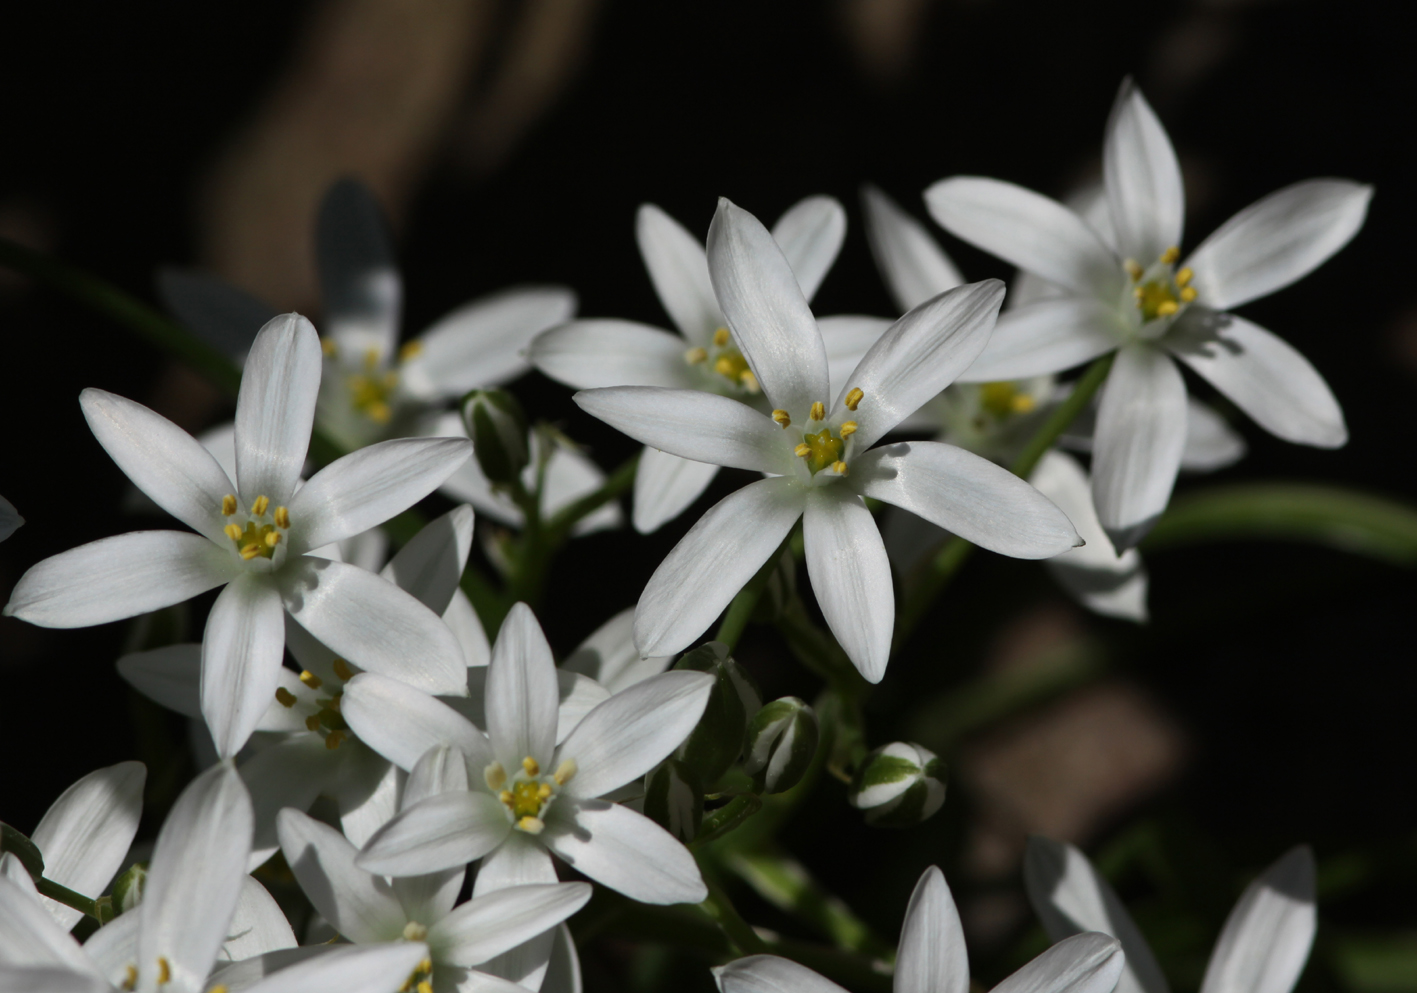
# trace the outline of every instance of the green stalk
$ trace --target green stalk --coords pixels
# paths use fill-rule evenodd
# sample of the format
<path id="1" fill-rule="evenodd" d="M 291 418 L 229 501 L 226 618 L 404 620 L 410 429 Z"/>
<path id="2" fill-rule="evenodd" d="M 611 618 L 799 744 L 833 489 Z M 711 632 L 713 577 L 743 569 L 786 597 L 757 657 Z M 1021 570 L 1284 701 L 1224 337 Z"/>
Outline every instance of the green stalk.
<path id="1" fill-rule="evenodd" d="M 775 570 L 780 562 L 783 550 L 791 540 L 791 532 L 769 557 L 758 571 L 733 598 L 715 635 L 714 640 L 723 643 L 731 650 L 735 648 Z"/>
<path id="2" fill-rule="evenodd" d="M 701 870 L 708 892 L 708 897 L 700 906 L 713 919 L 742 955 L 764 954 L 769 952 L 769 948 L 737 910 L 728 896 L 709 873 L 704 870 L 701 862 Z"/>
<path id="3" fill-rule="evenodd" d="M 34 879 L 35 888 L 40 894 L 81 912 L 103 924 L 96 902 L 52 880 L 41 876 Z"/>

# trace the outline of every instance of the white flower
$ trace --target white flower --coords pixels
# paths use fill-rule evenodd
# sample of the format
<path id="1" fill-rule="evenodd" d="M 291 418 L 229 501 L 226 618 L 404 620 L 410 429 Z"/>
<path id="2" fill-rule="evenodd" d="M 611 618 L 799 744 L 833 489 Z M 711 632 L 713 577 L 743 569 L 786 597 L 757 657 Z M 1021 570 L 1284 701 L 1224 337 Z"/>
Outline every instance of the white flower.
<path id="1" fill-rule="evenodd" d="M 903 923 L 893 979 L 893 993 L 967 993 L 972 987 L 964 936 L 957 910 L 941 871 L 933 865 L 925 871 L 912 894 Z M 1103 934 L 1089 933 L 1075 936 L 1050 948 L 994 987 L 994 993 L 1111 993 L 1123 968 L 1123 955 L 1117 941 Z M 842 993 L 841 987 L 798 963 L 768 954 L 743 958 L 713 970 L 721 993 Z"/>
<path id="2" fill-rule="evenodd" d="M 593 680 L 612 694 L 617 693 L 662 672 L 673 663 L 675 656 L 641 657 L 635 645 L 633 636 L 634 608 L 627 608 L 614 616 L 590 635 L 579 647 L 562 661 L 560 668 L 563 672 L 579 673 Z"/>
<path id="3" fill-rule="evenodd" d="M 202 647 L 201 708 L 221 756 L 235 755 L 248 738 L 272 699 L 280 677 L 286 614 L 341 656 L 436 692 L 458 693 L 465 682 L 463 652 L 449 628 L 415 598 L 367 571 L 309 553 L 363 531 L 402 511 L 430 492 L 471 454 L 466 439 L 403 439 L 379 443 L 338 460 L 296 489 L 310 435 L 321 362 L 315 331 L 301 316 L 288 314 L 269 323 L 256 338 L 241 385 L 236 411 L 236 484 L 197 440 L 144 406 L 100 390 L 84 390 L 80 404 L 96 437 L 127 476 L 159 506 L 198 532 L 137 532 L 100 540 L 47 559 L 32 567 L 16 586 L 4 612 L 45 627 L 80 627 L 118 620 L 167 606 L 223 585 L 207 620 Z"/>
<path id="4" fill-rule="evenodd" d="M 931 441 L 869 447 L 967 368 L 985 344 L 1003 295 L 1002 283 L 991 281 L 956 288 L 903 316 L 869 349 L 831 402 L 826 348 L 789 265 L 767 230 L 750 214 L 722 199 L 709 234 L 709 260 L 714 286 L 734 335 L 774 409 L 771 416 L 725 397 L 683 389 L 628 387 L 583 391 L 574 397 L 582 408 L 646 444 L 688 459 L 762 472 L 769 477 L 746 486 L 707 511 L 653 574 L 636 608 L 635 637 L 641 654 L 658 656 L 681 650 L 705 630 L 803 517 L 807 566 L 818 601 L 833 633 L 866 679 L 880 681 L 888 659 L 894 618 L 892 580 L 884 546 L 863 496 L 895 503 L 985 548 L 1018 557 L 1045 558 L 1077 545 L 1077 534 L 1062 512 L 1023 481 L 996 465 L 955 447 Z"/>
<path id="5" fill-rule="evenodd" d="M 223 762 L 199 776 L 180 796 L 159 833 L 141 904 L 96 932 L 82 948 L 41 906 L 31 884 L 0 875 L 0 988 L 45 993 L 110 993 L 118 989 L 152 993 L 201 993 L 228 937 L 242 891 L 251 829 L 251 809 L 244 787 L 230 762 Z M 421 941 L 333 950 L 292 966 L 249 988 L 252 993 L 285 993 L 292 990 L 339 990 L 351 993 L 383 993 L 400 985 L 428 953 Z"/>
<path id="6" fill-rule="evenodd" d="M 1247 887 L 1227 919 L 1208 962 L 1199 993 L 1290 993 L 1302 972 L 1316 932 L 1314 860 L 1306 845 L 1290 850 Z M 1116 988 L 1117 993 L 1169 993 L 1169 987 L 1150 948 L 1114 891 L 1077 848 L 1037 836 L 1029 840 L 1023 873 L 1029 898 L 1051 939 L 1058 941 L 1085 929 L 1115 935 L 1125 952 L 1126 964 Z"/>
<path id="7" fill-rule="evenodd" d="M 1346 244 L 1363 223 L 1372 188 L 1346 180 L 1309 180 L 1285 188 L 1244 209 L 1212 234 L 1179 267 L 1184 207 L 1180 170 L 1165 131 L 1138 90 L 1124 82 L 1107 128 L 1103 163 L 1111 232 L 1100 231 L 1062 204 L 1011 184 L 971 176 L 941 180 L 925 192 L 930 212 L 945 229 L 1058 286 L 1063 294 L 1010 312 L 1001 319 L 990 346 L 963 378 L 974 382 L 1017 379 L 1067 369 L 1116 349 L 1117 357 L 1101 397 L 1093 465 L 1093 494 L 1101 523 L 1120 549 L 1133 547 L 1167 505 L 1186 442 L 1186 387 L 1173 357 L 1191 367 L 1269 432 L 1288 441 L 1330 448 L 1343 445 L 1348 437 L 1341 410 L 1324 380 L 1300 354 L 1264 328 L 1225 311 L 1278 290 L 1307 274 Z"/>
<path id="8" fill-rule="evenodd" d="M 411 769 L 429 748 L 449 744 L 467 760 L 469 789 L 430 797 L 402 812 L 371 839 L 358 862 L 369 871 L 393 875 L 432 873 L 483 857 L 477 885 L 491 887 L 556 880 L 549 853 L 555 853 L 585 875 L 645 903 L 699 902 L 707 895 L 694 859 L 678 841 L 640 813 L 600 798 L 644 775 L 684 740 L 702 715 L 713 681 L 707 674 L 676 670 L 651 677 L 597 704 L 558 743 L 558 674 L 548 645 L 530 609 L 518 603 L 503 622 L 486 675 L 484 707 L 487 733 L 444 703 L 398 681 L 367 673 L 354 678 L 345 691 L 343 713 L 360 738 L 401 768 Z"/>
<path id="9" fill-rule="evenodd" d="M 623 386 L 655 386 L 697 390 L 733 398 L 763 408 L 760 386 L 732 332 L 716 297 L 703 245 L 659 207 L 646 203 L 639 208 L 636 225 L 637 244 L 659 298 L 679 334 L 631 321 L 614 319 L 581 319 L 548 331 L 535 339 L 527 356 L 538 369 L 553 379 L 578 389 Z M 773 229 L 773 238 L 782 249 L 806 299 L 810 300 L 836 257 L 845 235 L 845 212 L 835 199 L 819 196 L 804 199 L 786 212 Z M 635 480 L 633 522 L 640 533 L 651 533 L 683 512 L 709 485 L 720 467 L 709 463 L 688 460 L 650 446 L 641 455 Z"/>

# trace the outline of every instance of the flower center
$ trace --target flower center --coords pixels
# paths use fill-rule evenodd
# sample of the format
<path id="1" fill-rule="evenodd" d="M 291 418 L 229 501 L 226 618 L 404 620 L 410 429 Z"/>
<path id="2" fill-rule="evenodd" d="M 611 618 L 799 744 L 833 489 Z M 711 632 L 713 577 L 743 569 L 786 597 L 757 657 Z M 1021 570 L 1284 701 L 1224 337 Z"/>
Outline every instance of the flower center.
<path id="1" fill-rule="evenodd" d="M 760 386 L 746 359 L 733 342 L 729 330 L 725 327 L 720 327 L 714 333 L 712 350 L 701 347 L 689 349 L 685 354 L 685 361 L 692 365 L 707 363 L 707 368 L 724 379 L 736 389 L 753 394 L 760 393 Z"/>
<path id="2" fill-rule="evenodd" d="M 272 559 L 291 525 L 288 511 L 285 506 L 278 506 L 271 510 L 269 499 L 263 495 L 257 497 L 243 523 L 238 512 L 238 503 L 235 495 L 229 494 L 223 497 L 221 508 L 222 515 L 229 520 L 223 531 L 232 540 L 239 555 L 248 562 L 256 558 Z"/>
<path id="3" fill-rule="evenodd" d="M 433 987 L 432 983 L 433 963 L 430 958 L 423 958 L 399 989 L 399 993 L 432 993 Z M 402 937 L 406 941 L 423 941 L 427 939 L 428 928 L 420 923 L 411 921 L 404 926 Z"/>
<path id="4" fill-rule="evenodd" d="M 341 683 L 341 687 L 325 696 L 315 695 L 299 696 L 284 687 L 278 687 L 274 694 L 276 701 L 288 709 L 297 709 L 306 714 L 305 723 L 308 730 L 319 733 L 324 739 L 327 749 L 336 749 L 352 734 L 341 713 L 342 690 L 342 684 L 352 678 L 356 671 L 342 659 L 336 658 L 331 666 Z M 300 682 L 311 691 L 318 691 L 326 685 L 322 679 L 306 669 L 300 673 Z"/>
<path id="5" fill-rule="evenodd" d="M 980 408 L 1000 421 L 1014 415 L 1030 413 L 1037 404 L 1033 396 L 1020 388 L 1018 382 L 1007 381 L 985 383 L 980 386 Z"/>
<path id="6" fill-rule="evenodd" d="M 1185 305 L 1196 300 L 1196 290 L 1190 284 L 1194 271 L 1185 267 L 1178 272 L 1173 268 L 1180 255 L 1179 248 L 1174 246 L 1167 249 L 1151 267 L 1145 269 L 1134 259 L 1127 259 L 1124 266 L 1131 283 L 1131 294 L 1140 313 L 1143 324 L 1162 318 L 1175 316 Z"/>
<path id="7" fill-rule="evenodd" d="M 530 834 L 539 834 L 545 827 L 544 812 L 556 795 L 576 774 L 577 766 L 574 760 L 567 759 L 560 764 L 553 775 L 543 776 L 538 762 L 529 755 L 521 761 L 521 770 L 509 781 L 506 771 L 500 762 L 493 762 L 484 769 L 484 778 L 488 786 L 507 808 L 516 828 Z"/>
<path id="8" fill-rule="evenodd" d="M 801 442 L 795 445 L 793 452 L 796 457 L 804 459 L 812 477 L 829 467 L 836 476 L 846 476 L 849 468 L 844 458 L 846 440 L 859 429 L 855 420 L 844 421 L 835 430 L 829 425 L 823 423 L 826 417 L 825 406 L 820 400 L 813 403 L 810 409 L 807 427 L 819 423 L 820 429 L 815 432 L 804 431 Z M 852 388 L 843 401 L 847 409 L 854 412 L 864 397 L 864 392 L 858 388 Z M 791 426 L 791 417 L 787 411 L 779 409 L 772 412 L 771 418 L 785 430 Z"/>

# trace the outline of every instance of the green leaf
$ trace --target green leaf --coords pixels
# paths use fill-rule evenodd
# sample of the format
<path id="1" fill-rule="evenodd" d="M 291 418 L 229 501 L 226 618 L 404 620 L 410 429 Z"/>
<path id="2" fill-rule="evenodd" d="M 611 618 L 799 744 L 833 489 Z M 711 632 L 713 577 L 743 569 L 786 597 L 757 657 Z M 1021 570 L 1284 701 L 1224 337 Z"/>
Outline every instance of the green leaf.
<path id="1" fill-rule="evenodd" d="M 1401 993 L 1417 989 L 1417 932 L 1402 932 L 1384 935 L 1362 935 L 1337 939 L 1333 946 L 1333 964 L 1345 987 L 1358 993 Z"/>

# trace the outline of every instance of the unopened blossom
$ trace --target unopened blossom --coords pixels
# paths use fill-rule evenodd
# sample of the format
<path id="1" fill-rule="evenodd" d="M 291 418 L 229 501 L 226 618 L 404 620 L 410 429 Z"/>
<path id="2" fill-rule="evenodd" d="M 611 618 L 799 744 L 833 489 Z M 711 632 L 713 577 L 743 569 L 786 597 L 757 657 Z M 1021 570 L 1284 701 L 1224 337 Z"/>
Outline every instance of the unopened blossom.
<path id="1" fill-rule="evenodd" d="M 235 482 L 197 440 L 145 406 L 99 389 L 84 390 L 79 402 L 95 436 L 134 484 L 163 509 L 198 532 L 148 531 L 102 539 L 42 561 L 22 576 L 3 612 L 45 627 L 81 627 L 118 620 L 172 605 L 215 587 L 223 587 L 207 619 L 202 645 L 201 708 L 220 756 L 232 756 L 241 748 L 262 717 L 279 685 L 287 615 L 340 656 L 435 692 L 458 693 L 465 684 L 463 651 L 447 625 L 414 597 L 370 572 L 311 553 L 389 519 L 429 493 L 471 455 L 467 439 L 402 439 L 383 442 L 339 459 L 296 489 L 311 432 L 321 367 L 318 339 L 309 322 L 294 314 L 275 318 L 255 338 L 238 396 L 235 429 Z"/>
<path id="2" fill-rule="evenodd" d="M 1314 859 L 1308 846 L 1299 846 L 1286 853 L 1247 887 L 1229 915 L 1212 952 L 1200 986 L 1200 993 L 1290 993 L 1299 979 L 1312 946 L 1316 928 Z M 1095 931 L 1116 936 L 1126 956 L 1126 964 L 1116 988 L 1117 993 L 1170 993 L 1169 985 L 1143 935 L 1109 884 L 1076 847 L 1036 836 L 1030 839 L 1023 868 L 1027 894 L 1049 937 L 1058 942 L 1082 931 Z"/>
<path id="3" fill-rule="evenodd" d="M 720 501 L 688 532 L 652 576 L 636 607 L 635 636 L 640 653 L 653 657 L 682 650 L 704 631 L 803 518 L 808 573 L 829 627 L 857 668 L 873 683 L 883 677 L 895 621 L 892 579 L 884 545 L 863 496 L 901 506 L 985 548 L 1017 557 L 1047 558 L 1080 543 L 1064 514 L 1028 484 L 990 462 L 950 445 L 922 441 L 870 447 L 969 366 L 984 347 L 1003 298 L 1003 284 L 991 280 L 958 288 L 919 306 L 889 327 L 847 376 L 835 399 L 831 398 L 826 347 L 789 264 L 768 231 L 749 213 L 722 199 L 709 234 L 708 255 L 714 287 L 734 335 L 773 409 L 770 415 L 725 397 L 686 389 L 626 387 L 582 391 L 574 398 L 582 408 L 645 444 L 692 460 L 761 472 L 767 476 Z"/>
<path id="4" fill-rule="evenodd" d="M 902 927 L 892 983 L 894 993 L 966 993 L 973 987 L 960 917 L 940 869 L 932 866 L 925 871 L 912 894 Z M 1102 933 L 1079 934 L 1047 950 L 994 987 L 994 993 L 1111 993 L 1123 968 L 1123 955 L 1118 941 Z M 841 987 L 805 966 L 779 956 L 757 955 L 736 960 L 713 970 L 720 993 L 843 993 Z"/>
<path id="5" fill-rule="evenodd" d="M 642 204 L 636 218 L 636 240 L 658 297 L 678 332 L 620 319 L 580 319 L 545 332 L 534 341 L 527 356 L 538 369 L 553 379 L 578 389 L 623 386 L 656 386 L 696 390 L 732 398 L 768 412 L 762 389 L 716 297 L 703 244 L 656 205 Z M 772 236 L 785 255 L 807 301 L 811 299 L 838 254 L 845 235 L 845 212 L 834 198 L 819 196 L 805 199 L 788 210 L 773 228 Z M 641 454 L 635 481 L 633 523 L 640 533 L 651 533 L 683 512 L 710 485 L 720 466 L 686 458 L 649 446 Z"/>
<path id="6" fill-rule="evenodd" d="M 645 903 L 700 902 L 706 894 L 696 863 L 682 844 L 645 816 L 603 797 L 645 775 L 686 738 L 701 716 L 713 682 L 708 675 L 677 670 L 650 677 L 600 702 L 558 743 L 558 674 L 550 649 L 530 609 L 518 603 L 503 622 L 487 670 L 483 704 L 487 733 L 448 705 L 401 682 L 366 672 L 346 687 L 343 712 L 363 740 L 401 768 L 411 769 L 430 748 L 447 745 L 461 751 L 467 763 L 468 789 L 431 796 L 401 812 L 367 844 L 357 863 L 369 871 L 391 875 L 424 874 L 482 859 L 477 885 L 490 888 L 554 880 L 553 853 L 588 877 Z"/>
<path id="7" fill-rule="evenodd" d="M 1092 488 L 1099 519 L 1119 550 L 1132 547 L 1146 534 L 1167 504 L 1185 447 L 1187 391 L 1176 358 L 1198 373 L 1266 430 L 1288 441 L 1327 448 L 1339 447 L 1348 439 L 1342 412 L 1323 378 L 1298 352 L 1267 330 L 1228 311 L 1299 280 L 1344 246 L 1363 224 L 1372 188 L 1349 180 L 1318 179 L 1295 183 L 1236 213 L 1183 261 L 1180 249 L 1185 201 L 1180 170 L 1165 130 L 1139 91 L 1127 80 L 1108 121 L 1103 160 L 1110 230 L 1102 231 L 1060 203 L 1012 184 L 973 176 L 940 180 L 925 192 L 931 215 L 948 231 L 1055 285 L 1062 292 L 1004 315 L 988 348 L 962 379 L 973 381 L 1013 380 L 1067 369 L 1115 350 L 1117 356 L 1101 395 L 1092 467 Z"/>

